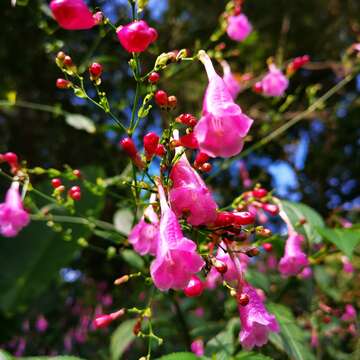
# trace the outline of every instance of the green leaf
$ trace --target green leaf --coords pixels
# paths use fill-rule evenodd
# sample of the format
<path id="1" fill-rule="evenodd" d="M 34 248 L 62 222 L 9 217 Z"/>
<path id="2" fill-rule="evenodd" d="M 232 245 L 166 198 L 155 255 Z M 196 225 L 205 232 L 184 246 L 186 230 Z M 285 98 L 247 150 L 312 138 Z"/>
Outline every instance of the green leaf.
<path id="1" fill-rule="evenodd" d="M 298 203 L 282 200 L 281 205 L 282 208 L 289 218 L 289 219 L 298 232 L 302 234 L 307 238 L 309 242 L 316 243 L 321 242 L 321 237 L 317 230 L 318 227 L 324 227 L 325 225 L 324 221 L 320 214 L 313 209 L 306 205 L 302 203 Z M 306 219 L 306 223 L 302 225 L 299 225 L 299 221 Z"/>
<path id="2" fill-rule="evenodd" d="M 246 280 L 252 284 L 254 286 L 263 289 L 267 292 L 269 291 L 270 283 L 268 276 L 256 270 L 248 268 L 246 272 Z"/>
<path id="3" fill-rule="evenodd" d="M 264 355 L 260 353 L 250 352 L 242 351 L 242 352 L 236 355 L 234 359 L 235 360 L 273 360 L 272 358 Z"/>
<path id="4" fill-rule="evenodd" d="M 143 270 L 145 266 L 145 264 L 143 258 L 133 251 L 134 250 L 127 249 L 120 251 L 120 255 L 123 259 L 125 261 L 132 267 L 133 267 L 139 270 Z"/>
<path id="5" fill-rule="evenodd" d="M 192 353 L 188 352 L 177 352 L 179 353 L 174 353 L 167 355 L 160 357 L 162 358 L 154 359 L 157 360 L 197 360 L 201 359 Z"/>
<path id="6" fill-rule="evenodd" d="M 280 333 L 270 333 L 269 339 L 275 347 L 284 352 L 292 359 L 299 360 L 316 360 L 310 349 L 308 343 L 308 339 L 304 330 L 299 327 L 296 323 L 296 320 L 288 307 L 278 304 L 271 303 L 267 306 L 269 311 L 275 315 L 280 327 Z"/>
<path id="7" fill-rule="evenodd" d="M 352 229 L 350 228 L 346 229 L 340 228 L 342 229 L 333 229 L 322 227 L 318 227 L 317 230 L 319 233 L 329 241 L 336 245 L 338 249 L 342 251 L 347 257 L 351 258 L 356 247 L 360 242 L 360 228 Z"/>
<path id="8" fill-rule="evenodd" d="M 128 209 L 120 209 L 114 214 L 113 219 L 115 228 L 120 232 L 126 235 L 129 235 L 133 225 L 133 221 L 134 217 L 132 212 Z"/>
<path id="9" fill-rule="evenodd" d="M 78 130 L 83 130 L 87 132 L 92 134 L 96 132 L 96 128 L 93 121 L 87 117 L 84 116 L 80 114 L 75 114 L 67 113 L 65 116 L 65 120 L 67 124 L 74 128 Z"/>
<path id="10" fill-rule="evenodd" d="M 110 351 L 111 356 L 111 360 L 116 360 L 121 359 L 122 355 L 125 351 L 128 346 L 133 342 L 136 337 L 132 330 L 137 320 L 135 319 L 131 319 L 125 321 L 121 323 L 111 336 Z"/>
<path id="11" fill-rule="evenodd" d="M 342 296 L 341 291 L 338 287 L 334 286 L 334 276 L 330 274 L 324 266 L 323 266 L 318 265 L 314 267 L 314 276 L 317 286 L 326 294 L 332 298 L 336 301 L 340 301 Z"/>
<path id="12" fill-rule="evenodd" d="M 82 359 L 77 357 L 71 356 L 57 356 L 53 357 L 41 356 L 37 356 L 33 357 L 26 357 L 16 358 L 16 359 L 21 360 L 84 360 Z M 14 360 L 15 360 L 15 358 L 13 358 Z M 0 359 L 1 360 L 1 357 Z"/>

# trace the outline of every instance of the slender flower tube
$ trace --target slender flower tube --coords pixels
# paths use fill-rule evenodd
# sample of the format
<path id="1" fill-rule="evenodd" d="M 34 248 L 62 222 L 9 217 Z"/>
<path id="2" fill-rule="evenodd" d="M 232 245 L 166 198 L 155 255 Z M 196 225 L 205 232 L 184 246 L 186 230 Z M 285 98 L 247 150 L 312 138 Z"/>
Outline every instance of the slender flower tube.
<path id="1" fill-rule="evenodd" d="M 204 262 L 200 255 L 196 253 L 196 244 L 191 240 L 184 237 L 179 223 L 174 212 L 170 208 L 167 202 L 164 190 L 160 182 L 158 188 L 161 209 L 160 230 L 156 258 L 152 263 L 150 269 L 151 276 L 156 287 L 163 291 L 171 289 L 184 289 L 188 284 L 192 276 L 199 271 L 204 266 Z"/>
<path id="2" fill-rule="evenodd" d="M 135 21 L 124 26 L 119 26 L 116 32 L 119 40 L 122 45 L 128 52 L 132 52 L 139 53 L 145 51 L 149 46 L 152 43 L 156 40 L 158 36 L 157 31 L 153 28 L 149 27 L 145 21 L 141 20 L 139 21 Z"/>
<path id="3" fill-rule="evenodd" d="M 208 86 L 204 97 L 202 117 L 194 128 L 194 133 L 199 145 L 201 151 L 212 157 L 220 156 L 226 158 L 236 155 L 242 150 L 244 142 L 244 138 L 247 134 L 252 124 L 253 120 L 243 114 L 240 107 L 234 103 L 233 99 L 223 79 L 216 73 L 210 58 L 204 51 L 199 51 L 199 60 L 204 64 L 209 80 Z"/>
<path id="4" fill-rule="evenodd" d="M 303 268 L 309 264 L 308 258 L 307 258 L 306 254 L 302 251 L 301 246 L 304 241 L 304 237 L 296 232 L 291 232 L 286 242 L 284 256 L 280 259 L 279 266 L 279 270 L 282 275 L 287 276 L 297 275 Z"/>
<path id="5" fill-rule="evenodd" d="M 217 206 L 204 182 L 198 173 L 190 165 L 185 154 L 184 153 L 173 167 L 170 173 L 170 177 L 173 183 L 173 186 L 169 194 L 171 206 L 177 216 L 187 215 L 187 221 L 194 226 L 214 222 L 217 216 Z"/>
<path id="6" fill-rule="evenodd" d="M 83 0 L 53 0 L 50 4 L 50 8 L 59 26 L 67 30 L 80 30 L 89 29 L 96 25 L 97 25 L 97 21 Z"/>
<path id="7" fill-rule="evenodd" d="M 287 88 L 288 88 L 289 82 L 286 76 L 282 73 L 280 69 L 277 68 L 275 64 L 269 64 L 269 72 L 265 76 L 260 82 L 262 92 L 265 96 L 274 97 L 279 97 L 283 96 Z"/>
<path id="8" fill-rule="evenodd" d="M 249 298 L 249 303 L 245 306 L 239 305 L 238 307 L 240 315 L 241 325 L 241 330 L 239 334 L 239 341 L 246 350 L 249 350 L 256 346 L 260 347 L 267 343 L 269 332 L 279 332 L 280 328 L 275 316 L 269 313 L 266 309 L 263 302 L 253 287 L 246 283 L 242 288 L 242 294 L 246 294 Z"/>
<path id="9" fill-rule="evenodd" d="M 144 215 L 139 222 L 132 230 L 128 238 L 129 241 L 133 246 L 136 252 L 137 252 L 141 255 L 149 254 L 156 255 L 157 248 L 159 236 L 159 219 L 157 215 L 154 210 L 152 205 L 150 205 L 144 210 Z M 150 203 L 155 201 L 157 195 L 153 194 L 150 199 Z"/>
<path id="10" fill-rule="evenodd" d="M 27 226 L 30 221 L 30 217 L 28 213 L 24 210 L 23 205 L 19 191 L 19 182 L 14 181 L 11 185 L 9 189 L 6 194 L 5 202 L 0 204 L 0 234 L 6 237 L 14 237 L 21 231 L 23 227 Z"/>
<path id="11" fill-rule="evenodd" d="M 251 33 L 252 29 L 251 23 L 249 21 L 246 15 L 244 14 L 240 14 L 235 16 L 231 16 L 228 18 L 227 33 L 228 35 L 232 40 L 240 42 L 247 38 L 250 33 Z"/>
<path id="12" fill-rule="evenodd" d="M 239 93 L 241 88 L 239 83 L 235 78 L 231 70 L 230 66 L 224 59 L 221 63 L 223 70 L 223 79 L 231 95 L 234 100 L 236 99 Z"/>

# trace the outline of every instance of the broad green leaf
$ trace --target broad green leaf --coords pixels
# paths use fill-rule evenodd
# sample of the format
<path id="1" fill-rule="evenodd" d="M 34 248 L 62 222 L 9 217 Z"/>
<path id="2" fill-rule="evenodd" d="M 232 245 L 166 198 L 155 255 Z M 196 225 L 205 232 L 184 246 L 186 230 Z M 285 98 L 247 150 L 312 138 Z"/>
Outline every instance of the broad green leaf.
<path id="1" fill-rule="evenodd" d="M 177 352 L 179 353 L 174 353 L 163 356 L 161 358 L 155 359 L 158 360 L 197 360 L 201 359 L 192 353 L 188 352 Z"/>
<path id="2" fill-rule="evenodd" d="M 15 360 L 15 359 L 22 360 L 85 360 L 80 358 L 72 356 L 57 356 L 53 357 L 41 356 L 37 356 L 33 357 L 29 357 L 13 358 Z M 1 360 L 1 357 L 0 359 Z"/>
<path id="3" fill-rule="evenodd" d="M 275 315 L 280 327 L 280 333 L 270 333 L 269 339 L 273 344 L 276 347 L 280 350 L 286 352 L 289 358 L 297 360 L 314 360 L 315 358 L 310 349 L 308 344 L 308 340 L 305 331 L 300 328 L 296 323 L 296 320 L 288 307 L 278 304 L 270 303 L 268 306 L 269 311 Z"/>
<path id="4" fill-rule="evenodd" d="M 356 247 L 360 242 L 360 228 L 353 229 L 349 228 L 345 229 L 344 228 L 338 229 L 334 229 L 322 227 L 318 227 L 317 230 L 321 235 L 334 244 L 347 256 L 351 258 Z"/>
<path id="5" fill-rule="evenodd" d="M 14 359 L 11 355 L 6 352 L 2 350 L 0 350 L 0 360 L 12 360 Z"/>
<path id="6" fill-rule="evenodd" d="M 84 116 L 80 114 L 75 114 L 67 113 L 65 116 L 65 120 L 67 124 L 74 128 L 78 130 L 83 130 L 87 132 L 92 134 L 96 132 L 96 128 L 93 121 L 87 117 Z"/>
<path id="7" fill-rule="evenodd" d="M 133 220 L 134 217 L 132 212 L 128 209 L 121 209 L 115 212 L 113 219 L 115 228 L 120 232 L 126 235 L 128 235 L 130 232 L 132 228 Z"/>
<path id="8" fill-rule="evenodd" d="M 64 229 L 71 229 L 72 241 L 65 241 L 61 234 L 52 230 L 46 225 L 46 221 L 32 221 L 16 238 L 0 238 L 0 261 L 1 265 L 0 280 L 0 309 L 10 315 L 19 311 L 24 311 L 31 303 L 35 299 L 43 293 L 52 281 L 59 278 L 59 270 L 68 264 L 79 250 L 76 240 L 81 237 L 85 238 L 90 235 L 90 229 L 80 224 L 61 223 Z M 82 190 L 82 199 L 76 205 L 77 215 L 86 216 L 98 216 L 103 207 L 102 199 L 94 195 L 86 189 Z M 101 168 L 88 167 L 80 170 L 88 180 L 95 180 L 97 176 L 102 176 L 103 172 Z M 36 186 L 37 189 L 49 194 L 52 190 L 48 180 L 44 184 Z M 40 208 L 48 203 L 33 193 L 31 194 Z M 68 215 L 65 211 L 62 215 Z"/>
<path id="9" fill-rule="evenodd" d="M 340 289 L 335 286 L 334 285 L 334 280 L 332 275 L 328 273 L 326 268 L 322 266 L 318 265 L 314 267 L 314 277 L 316 281 L 317 286 L 326 294 L 332 298 L 336 301 L 340 301 L 342 296 L 341 291 Z"/>
<path id="10" fill-rule="evenodd" d="M 136 337 L 132 331 L 134 326 L 136 322 L 136 319 L 131 319 L 125 321 L 121 323 L 111 336 L 110 351 L 111 356 L 111 360 L 116 360 L 121 359 L 123 354 L 128 346 L 133 342 Z"/>
<path id="11" fill-rule="evenodd" d="M 320 214 L 313 209 L 306 205 L 302 203 L 298 203 L 282 200 L 281 203 L 282 208 L 285 212 L 289 218 L 289 219 L 298 232 L 304 235 L 309 241 L 313 243 L 317 243 L 321 242 L 321 237 L 316 228 L 325 226 L 324 221 Z M 306 223 L 302 225 L 299 225 L 300 220 L 306 219 Z"/>
<path id="12" fill-rule="evenodd" d="M 242 352 L 236 355 L 234 359 L 235 360 L 272 360 L 272 358 L 264 355 L 260 353 L 242 351 Z"/>

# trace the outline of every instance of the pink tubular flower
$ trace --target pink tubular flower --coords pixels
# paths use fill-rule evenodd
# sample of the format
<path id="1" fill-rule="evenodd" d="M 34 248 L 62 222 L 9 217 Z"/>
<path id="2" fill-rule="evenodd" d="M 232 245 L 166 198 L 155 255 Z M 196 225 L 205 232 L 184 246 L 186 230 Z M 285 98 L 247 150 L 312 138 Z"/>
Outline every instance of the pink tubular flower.
<path id="1" fill-rule="evenodd" d="M 46 331 L 48 327 L 48 322 L 44 316 L 45 315 L 39 315 L 36 321 L 35 326 L 38 332 L 42 333 Z"/>
<path id="2" fill-rule="evenodd" d="M 356 310 L 354 306 L 350 304 L 346 304 L 345 309 L 345 311 L 341 317 L 342 320 L 345 321 L 352 321 L 356 319 L 357 313 L 356 315 Z"/>
<path id="3" fill-rule="evenodd" d="M 303 236 L 295 232 L 289 234 L 289 236 L 286 242 L 285 248 L 285 252 L 284 256 L 280 259 L 279 266 L 279 270 L 282 275 L 286 276 L 297 275 L 301 271 L 303 267 L 307 266 L 309 263 L 308 259 L 305 253 L 302 251 L 301 246 L 304 240 Z"/>
<path id="4" fill-rule="evenodd" d="M 262 301 L 254 288 L 247 284 L 245 284 L 242 289 L 242 293 L 248 295 L 249 299 L 249 303 L 245 306 L 239 305 L 238 307 L 240 315 L 241 325 L 241 330 L 239 334 L 239 341 L 246 350 L 249 350 L 256 346 L 260 347 L 267 343 L 269 332 L 278 332 L 280 329 L 275 317 L 267 311 Z"/>
<path id="5" fill-rule="evenodd" d="M 204 355 L 204 345 L 203 340 L 199 339 L 195 340 L 191 343 L 191 350 L 196 356 L 200 357 Z"/>
<path id="6" fill-rule="evenodd" d="M 269 64 L 269 72 L 265 76 L 260 82 L 262 93 L 266 96 L 272 97 L 283 96 L 287 88 L 288 88 L 289 82 L 287 78 L 274 64 Z"/>
<path id="7" fill-rule="evenodd" d="M 242 150 L 244 137 L 246 136 L 252 124 L 253 120 L 243 114 L 239 106 L 235 104 L 231 95 L 224 81 L 215 71 L 210 58 L 204 51 L 199 51 L 199 59 L 203 62 L 208 76 L 209 82 L 204 98 L 203 107 L 203 115 L 193 130 L 198 141 L 200 150 L 209 156 L 214 157 L 220 156 L 226 158 L 236 155 Z"/>
<path id="8" fill-rule="evenodd" d="M 151 204 L 144 210 L 144 215 L 137 225 L 133 228 L 128 238 L 129 241 L 133 246 L 136 252 L 137 252 L 141 255 L 149 254 L 156 255 L 158 241 L 159 235 L 159 219 Z M 154 197 L 150 202 L 155 201 Z"/>
<path id="9" fill-rule="evenodd" d="M 239 83 L 235 78 L 231 71 L 231 69 L 228 63 L 224 60 L 221 63 L 223 70 L 223 79 L 233 99 L 236 99 L 239 93 L 241 88 Z"/>
<path id="10" fill-rule="evenodd" d="M 300 279 L 307 279 L 311 278 L 313 273 L 311 267 L 309 266 L 305 266 L 307 267 L 304 267 L 302 271 L 298 275 Z"/>
<path id="11" fill-rule="evenodd" d="M 61 27 L 67 30 L 82 30 L 91 28 L 97 24 L 96 20 L 83 0 L 54 0 L 50 2 L 50 7 L 53 14 L 60 27 Z"/>
<path id="12" fill-rule="evenodd" d="M 177 216 L 185 214 L 187 215 L 187 221 L 191 224 L 195 226 L 208 223 L 215 221 L 217 214 L 216 210 L 217 206 L 204 182 L 197 172 L 193 169 L 187 159 L 184 153 L 173 167 L 170 173 L 170 177 L 173 182 L 173 186 L 169 194 L 171 206 Z"/>
<path id="13" fill-rule="evenodd" d="M 196 251 L 196 244 L 192 241 L 184 237 L 180 225 L 177 220 L 175 213 L 169 208 L 166 198 L 164 190 L 161 184 L 158 184 L 158 188 L 160 199 L 161 213 L 159 238 L 156 258 L 152 263 L 150 269 L 151 276 L 156 287 L 163 291 L 171 289 L 184 289 L 187 285 L 194 274 L 201 270 L 204 265 L 204 261 Z"/>
<path id="14" fill-rule="evenodd" d="M 149 27 L 145 21 L 141 20 L 139 21 L 135 21 L 124 26 L 119 26 L 116 32 L 119 40 L 123 47 L 129 52 L 133 52 L 137 53 L 145 51 L 151 43 L 152 43 L 156 40 L 158 36 L 157 31 L 153 28 Z"/>
<path id="15" fill-rule="evenodd" d="M 13 182 L 8 190 L 5 198 L 5 202 L 0 204 L 0 234 L 6 237 L 14 237 L 20 232 L 22 228 L 29 224 L 30 218 L 29 214 L 24 210 L 22 202 L 19 191 L 19 182 Z"/>
<path id="16" fill-rule="evenodd" d="M 242 41 L 251 33 L 252 29 L 252 27 L 247 17 L 244 14 L 240 14 L 235 16 L 230 16 L 228 19 L 227 33 L 229 37 L 233 40 L 238 42 Z"/>

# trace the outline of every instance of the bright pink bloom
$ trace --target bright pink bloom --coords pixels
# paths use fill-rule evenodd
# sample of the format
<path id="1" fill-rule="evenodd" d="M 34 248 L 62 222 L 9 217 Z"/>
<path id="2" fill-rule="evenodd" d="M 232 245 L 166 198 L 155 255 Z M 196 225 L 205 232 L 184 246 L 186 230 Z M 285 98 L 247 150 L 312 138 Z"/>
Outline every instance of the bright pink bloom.
<path id="1" fill-rule="evenodd" d="M 269 72 L 265 76 L 260 82 L 261 87 L 262 89 L 262 93 L 266 96 L 272 97 L 283 96 L 287 88 L 288 88 L 289 82 L 287 78 L 274 64 L 269 64 Z"/>
<path id="2" fill-rule="evenodd" d="M 217 216 L 217 206 L 204 182 L 200 176 L 192 167 L 188 161 L 184 153 L 173 167 L 170 173 L 170 177 L 173 182 L 173 186 L 169 194 L 171 206 L 177 216 L 181 216 L 185 214 L 189 223 L 196 226 L 213 222 Z"/>
<path id="3" fill-rule="evenodd" d="M 215 71 L 210 58 L 204 51 L 199 51 L 199 59 L 203 62 L 208 76 L 209 82 L 204 98 L 203 107 L 203 115 L 193 130 L 198 141 L 200 150 L 201 151 L 212 157 L 230 157 L 236 155 L 242 150 L 244 137 L 246 136 L 252 124 L 253 120 L 243 114 L 239 106 L 235 104 L 231 95 L 224 81 Z"/>
<path id="4" fill-rule="evenodd" d="M 304 279 L 306 279 L 311 278 L 313 273 L 311 268 L 310 266 L 306 266 L 299 274 L 299 278 Z"/>
<path id="5" fill-rule="evenodd" d="M 6 237 L 14 237 L 20 232 L 22 228 L 29 224 L 30 218 L 29 214 L 24 210 L 21 198 L 19 191 L 19 182 L 13 182 L 10 187 L 6 194 L 5 202 L 0 204 L 0 234 Z"/>
<path id="6" fill-rule="evenodd" d="M 196 253 L 196 244 L 191 240 L 184 237 L 179 223 L 174 212 L 169 208 L 163 188 L 159 183 L 158 188 L 160 199 L 161 213 L 159 238 L 156 258 L 152 263 L 150 269 L 151 276 L 156 287 L 163 291 L 170 289 L 184 289 L 188 284 L 192 276 L 199 271 L 204 266 L 204 262 L 200 255 Z"/>
<path id="7" fill-rule="evenodd" d="M 293 231 L 289 236 L 286 242 L 284 256 L 280 259 L 279 266 L 279 270 L 282 275 L 286 276 L 297 275 L 301 271 L 303 267 L 307 266 L 309 263 L 308 259 L 305 253 L 302 251 L 301 246 L 304 240 L 303 236 Z"/>
<path id="8" fill-rule="evenodd" d="M 267 343 L 269 332 L 278 332 L 280 329 L 275 317 L 267 311 L 262 301 L 258 295 L 255 289 L 248 284 L 245 284 L 242 289 L 242 293 L 249 296 L 249 303 L 245 306 L 239 305 L 238 307 L 240 315 L 241 325 L 241 330 L 239 334 L 239 338 L 240 342 L 245 349 L 249 350 L 256 346 L 260 347 Z"/>
<path id="9" fill-rule="evenodd" d="M 241 88 L 239 83 L 234 76 L 228 63 L 225 60 L 221 62 L 221 63 L 223 70 L 223 79 L 231 95 L 234 100 L 236 99 L 239 93 Z"/>
<path id="10" fill-rule="evenodd" d="M 149 254 L 156 255 L 157 247 L 159 236 L 159 219 L 151 204 L 144 210 L 144 215 L 139 222 L 132 230 L 128 238 L 129 241 L 133 246 L 136 252 L 137 252 L 141 255 Z"/>
<path id="11" fill-rule="evenodd" d="M 53 14 L 60 27 L 69 30 L 77 30 L 90 29 L 98 23 L 83 0 L 54 0 L 50 2 L 50 7 Z"/>
<path id="12" fill-rule="evenodd" d="M 350 304 L 346 304 L 345 309 L 345 311 L 341 317 L 342 320 L 345 321 L 351 321 L 355 320 L 357 315 L 356 310 L 354 306 Z"/>
<path id="13" fill-rule="evenodd" d="M 137 53 L 145 51 L 151 43 L 152 43 L 156 40 L 158 36 L 157 31 L 153 28 L 149 27 L 145 21 L 141 20 L 139 21 L 135 21 L 124 26 L 119 26 L 116 32 L 119 40 L 123 47 L 129 52 L 133 52 Z"/>
<path id="14" fill-rule="evenodd" d="M 48 322 L 44 316 L 45 315 L 39 315 L 36 321 L 35 326 L 38 332 L 39 331 L 41 333 L 45 332 L 47 330 L 48 326 Z"/>
<path id="15" fill-rule="evenodd" d="M 316 329 L 313 328 L 311 332 L 311 347 L 314 348 L 318 347 L 319 345 L 319 341 L 318 334 L 316 330 Z"/>
<path id="16" fill-rule="evenodd" d="M 191 350 L 196 356 L 200 357 L 204 355 L 204 345 L 203 340 L 199 339 L 198 340 L 194 340 L 191 344 Z"/>
<path id="17" fill-rule="evenodd" d="M 242 41 L 251 33 L 252 29 L 252 28 L 251 24 L 245 14 L 240 14 L 235 16 L 230 16 L 228 19 L 227 33 L 229 37 L 233 40 L 238 42 Z"/>

